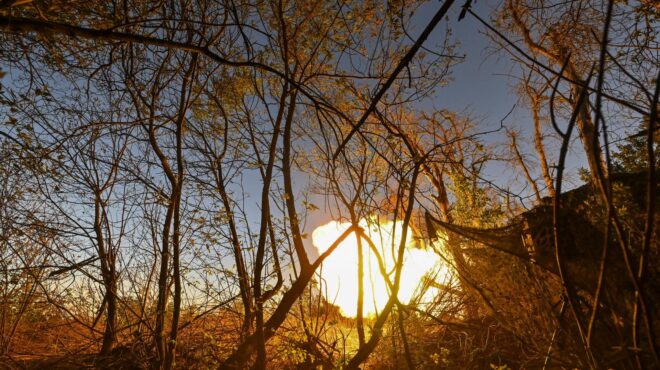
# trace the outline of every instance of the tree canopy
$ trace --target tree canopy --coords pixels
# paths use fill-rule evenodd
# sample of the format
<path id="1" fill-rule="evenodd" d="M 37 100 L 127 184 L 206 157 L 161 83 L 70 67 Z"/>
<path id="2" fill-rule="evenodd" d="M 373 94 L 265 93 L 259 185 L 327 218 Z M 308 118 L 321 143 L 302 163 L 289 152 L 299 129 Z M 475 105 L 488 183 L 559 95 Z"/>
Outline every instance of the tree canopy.
<path id="1" fill-rule="evenodd" d="M 497 5 L 467 2 L 280 0 L 80 1 L 0 0 L 0 352 L 10 367 L 73 368 L 381 368 L 539 368 L 642 369 L 660 365 L 656 338 L 660 333 L 658 247 L 658 129 L 660 84 L 658 50 L 659 7 L 652 2 L 509 0 Z M 446 86 L 464 83 L 452 74 L 466 58 L 460 46 L 480 31 L 487 37 L 494 53 L 510 65 L 506 80 L 517 101 L 506 117 L 478 117 L 479 100 L 459 111 L 439 98 Z M 480 26 L 472 35 L 451 32 L 453 26 L 468 21 Z M 350 294 L 351 304 L 343 306 L 334 289 Z M 583 167 L 584 186 L 574 176 Z"/>

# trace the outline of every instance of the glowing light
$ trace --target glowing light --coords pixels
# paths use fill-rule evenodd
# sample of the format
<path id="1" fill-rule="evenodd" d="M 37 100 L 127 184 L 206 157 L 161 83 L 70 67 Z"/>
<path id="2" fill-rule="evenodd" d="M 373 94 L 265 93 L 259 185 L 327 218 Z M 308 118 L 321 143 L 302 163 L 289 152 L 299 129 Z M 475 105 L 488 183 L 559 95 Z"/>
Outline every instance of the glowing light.
<path id="1" fill-rule="evenodd" d="M 353 317 L 357 316 L 358 274 L 358 247 L 356 234 L 352 234 L 340 244 L 337 248 L 322 264 L 323 289 L 326 293 L 329 301 L 339 306 L 345 316 Z M 401 303 L 408 303 L 415 294 L 425 275 L 434 272 L 445 270 L 440 258 L 433 250 L 420 248 L 414 240 L 412 229 L 409 228 L 399 291 L 397 295 Z M 400 244 L 403 227 L 403 221 L 378 220 L 374 217 L 359 222 L 378 250 L 392 282 L 394 278 L 394 260 Z M 387 284 L 380 271 L 377 256 L 363 238 L 362 245 L 364 260 L 364 314 L 368 316 L 380 311 L 384 308 L 390 296 Z M 322 254 L 351 224 L 332 221 L 315 229 L 312 235 L 312 243 Z M 428 298 L 428 294 L 422 297 Z"/>

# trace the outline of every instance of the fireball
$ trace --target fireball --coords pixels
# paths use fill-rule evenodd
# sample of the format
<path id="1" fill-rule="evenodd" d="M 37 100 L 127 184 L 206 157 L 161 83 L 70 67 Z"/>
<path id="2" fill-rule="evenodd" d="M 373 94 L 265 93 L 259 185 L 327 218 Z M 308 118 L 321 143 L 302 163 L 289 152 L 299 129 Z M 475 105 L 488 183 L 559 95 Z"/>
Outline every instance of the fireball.
<path id="1" fill-rule="evenodd" d="M 364 266 L 364 279 L 363 283 L 364 299 L 364 316 L 371 316 L 382 310 L 390 299 L 391 291 L 379 267 L 379 257 L 383 262 L 390 281 L 394 282 L 396 257 L 402 237 L 403 222 L 399 220 L 392 221 L 371 217 L 359 221 L 359 225 L 371 240 L 373 248 L 362 236 L 362 246 Z M 340 244 L 337 248 L 323 263 L 321 267 L 323 290 L 327 300 L 340 307 L 342 314 L 348 317 L 355 317 L 357 313 L 358 283 L 358 236 L 354 233 Z M 430 248 L 425 248 L 414 236 L 413 230 L 409 227 L 405 244 L 405 249 L 399 289 L 397 296 L 400 302 L 406 304 L 415 297 L 422 301 L 432 299 L 433 294 L 432 290 L 419 289 L 425 278 L 442 276 L 449 272 L 437 253 Z M 314 230 L 312 236 L 313 245 L 322 253 L 327 250 L 340 235 L 352 225 L 347 222 L 330 221 Z"/>

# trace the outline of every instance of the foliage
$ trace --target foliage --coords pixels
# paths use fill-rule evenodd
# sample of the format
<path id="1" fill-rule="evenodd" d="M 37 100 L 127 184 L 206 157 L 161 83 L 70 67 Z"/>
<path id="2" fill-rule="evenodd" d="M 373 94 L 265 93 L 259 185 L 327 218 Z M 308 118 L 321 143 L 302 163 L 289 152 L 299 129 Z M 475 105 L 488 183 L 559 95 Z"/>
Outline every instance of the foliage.
<path id="1" fill-rule="evenodd" d="M 495 21 L 482 21 L 495 45 L 510 53 L 512 80 L 531 114 L 534 129 L 507 132 L 519 141 L 499 146 L 501 128 L 490 130 L 470 113 L 439 108 L 439 90 L 450 82 L 452 69 L 461 59 L 449 26 L 440 26 L 460 11 L 455 2 L 294 0 L 238 2 L 214 0 L 172 1 L 0 1 L 0 361 L 17 358 L 19 366 L 129 368 L 449 368 L 499 369 L 557 367 L 638 369 L 660 364 L 654 343 L 658 324 L 657 214 L 647 148 L 659 144 L 647 142 L 657 107 L 657 8 L 652 2 L 507 0 L 491 14 Z M 348 236 L 356 236 L 357 286 L 356 318 L 346 317 L 332 301 L 322 263 Z M 410 302 L 401 302 L 402 276 L 411 247 L 437 254 L 443 264 L 420 280 Z M 375 278 L 365 271 L 377 270 L 385 288 L 384 306 L 375 316 L 366 315 L 364 287 Z M 323 251 L 310 240 L 314 227 L 330 220 L 350 226 Z M 585 186 L 567 192 L 567 178 L 586 158 Z M 611 132 L 627 132 L 631 126 L 640 129 L 613 149 Z M 372 241 L 385 223 L 395 225 L 390 242 Z M 466 1 L 460 15 L 478 19 Z M 519 166 L 526 179 L 518 179 L 513 167 Z M 28 349 L 40 358 L 20 358 Z M 524 152 L 532 141 L 535 159 Z"/>

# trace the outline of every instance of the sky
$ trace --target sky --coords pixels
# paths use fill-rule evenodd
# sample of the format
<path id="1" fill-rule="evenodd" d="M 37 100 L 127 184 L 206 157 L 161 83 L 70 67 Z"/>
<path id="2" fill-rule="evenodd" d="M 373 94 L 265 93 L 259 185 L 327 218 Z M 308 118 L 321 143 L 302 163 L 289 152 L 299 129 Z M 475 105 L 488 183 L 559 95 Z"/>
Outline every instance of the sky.
<path id="1" fill-rule="evenodd" d="M 513 92 L 508 77 L 503 75 L 511 70 L 511 62 L 507 55 L 500 52 L 496 54 L 492 43 L 484 32 L 484 27 L 474 18 L 468 14 L 464 19 L 458 22 L 459 6 L 451 8 L 448 22 L 453 31 L 453 38 L 460 42 L 459 54 L 465 54 L 464 62 L 457 65 L 452 69 L 453 82 L 448 86 L 438 91 L 438 103 L 455 111 L 469 109 L 475 112 L 477 116 L 488 117 L 484 123 L 495 126 L 499 125 L 499 121 L 507 115 L 516 102 L 517 98 Z M 497 3 L 493 2 L 478 1 L 472 9 L 484 18 L 488 18 Z M 439 7 L 435 0 L 424 5 L 429 8 Z M 444 33 L 442 28 L 438 27 L 434 32 L 434 37 L 440 37 L 439 33 Z M 462 5 L 459 1 L 456 5 Z"/>
<path id="2" fill-rule="evenodd" d="M 520 130 L 524 137 L 532 138 L 533 122 L 528 107 L 519 101 L 515 88 L 516 79 L 511 78 L 520 72 L 508 53 L 497 48 L 486 32 L 485 26 L 468 13 L 463 20 L 458 21 L 459 7 L 453 7 L 448 23 L 453 30 L 453 37 L 461 43 L 460 52 L 465 54 L 465 61 L 453 68 L 453 82 L 438 92 L 438 104 L 457 112 L 469 111 L 477 121 L 481 130 L 488 130 L 498 128 L 502 119 L 504 127 Z M 579 168 L 586 167 L 586 159 L 579 150 L 570 151 L 567 161 L 567 185 L 569 189 L 581 185 L 577 175 Z M 510 165 L 494 163 L 486 170 L 486 175 L 499 184 L 506 186 L 506 180 L 515 177 Z M 502 0 L 481 0 L 473 4 L 472 10 L 483 19 L 488 20 L 492 17 L 494 10 L 502 5 Z M 502 143 L 506 140 L 504 131 L 484 137 L 485 142 L 492 144 Z M 533 153 L 533 148 L 529 146 L 525 147 L 524 142 L 519 144 L 529 153 Z M 429 7 L 438 7 L 435 0 L 425 5 Z M 555 153 L 557 148 L 549 147 L 549 153 Z M 531 166 L 533 172 L 536 166 Z M 517 175 L 522 179 L 522 173 Z"/>

